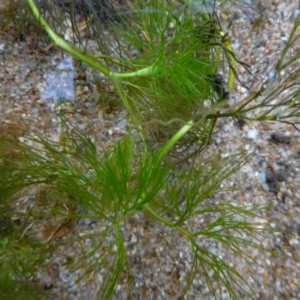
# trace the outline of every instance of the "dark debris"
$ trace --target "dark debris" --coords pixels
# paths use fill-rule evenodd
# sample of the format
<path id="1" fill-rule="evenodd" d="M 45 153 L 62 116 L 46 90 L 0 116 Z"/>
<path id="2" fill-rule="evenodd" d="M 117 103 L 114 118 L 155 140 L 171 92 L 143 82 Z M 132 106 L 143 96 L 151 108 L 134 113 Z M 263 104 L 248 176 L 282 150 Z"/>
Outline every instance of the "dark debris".
<path id="1" fill-rule="evenodd" d="M 281 182 L 285 181 L 285 180 L 287 176 L 286 172 L 285 172 L 281 170 L 275 172 L 269 168 L 268 168 L 266 172 L 266 182 L 269 188 L 269 191 L 272 192 L 277 193 L 279 190 L 279 184 L 277 183 Z"/>
<path id="2" fill-rule="evenodd" d="M 281 144 L 285 144 L 289 145 L 291 142 L 291 137 L 289 136 L 285 136 L 281 134 L 276 133 L 272 133 L 274 134 L 271 134 L 269 141 L 270 141 L 274 143 Z"/>

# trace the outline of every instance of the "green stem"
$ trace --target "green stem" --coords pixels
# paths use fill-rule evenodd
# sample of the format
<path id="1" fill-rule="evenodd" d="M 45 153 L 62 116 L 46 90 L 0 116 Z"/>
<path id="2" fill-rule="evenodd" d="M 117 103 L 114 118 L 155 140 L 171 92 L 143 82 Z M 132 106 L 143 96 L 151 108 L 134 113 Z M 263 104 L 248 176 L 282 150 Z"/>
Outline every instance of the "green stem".
<path id="1" fill-rule="evenodd" d="M 125 73 L 111 73 L 111 77 L 112 76 L 120 78 L 126 78 L 140 76 L 148 76 L 162 73 L 162 69 L 156 65 L 154 63 L 154 65 L 141 69 L 137 71 Z"/>
<path id="2" fill-rule="evenodd" d="M 210 114 L 205 117 L 207 119 L 211 119 L 215 120 L 216 118 L 220 118 L 231 117 L 238 118 L 250 121 L 275 121 L 278 119 L 278 115 L 263 116 L 259 117 L 253 117 L 255 118 L 248 117 L 240 113 L 232 112 L 230 113 L 224 113 Z"/>
<path id="3" fill-rule="evenodd" d="M 226 35 L 221 29 L 222 28 L 218 25 L 216 25 L 217 28 L 220 32 L 221 37 L 224 38 L 223 44 L 224 42 L 224 46 L 228 51 L 228 58 L 230 67 L 229 69 L 229 73 L 227 87 L 229 92 L 232 92 L 234 87 L 235 77 L 234 71 L 236 67 L 236 61 L 232 53 L 233 53 L 233 49 L 231 44 Z M 211 17 L 209 13 L 201 13 L 202 18 L 206 21 L 211 20 Z"/>
<path id="4" fill-rule="evenodd" d="M 191 120 L 185 125 L 174 135 L 172 137 L 163 147 L 159 152 L 158 157 L 158 161 L 161 162 L 162 160 L 168 153 L 171 149 L 182 136 L 189 131 L 192 127 L 194 122 Z"/>
<path id="5" fill-rule="evenodd" d="M 193 125 L 193 121 L 190 121 L 185 125 L 174 135 L 172 137 L 154 156 L 152 165 L 150 167 L 149 172 L 147 176 L 147 178 L 150 182 L 152 177 L 155 176 L 155 170 L 157 170 L 157 168 L 162 162 L 162 161 L 171 149 L 182 136 L 191 129 Z M 138 206 L 143 208 L 146 204 L 145 198 L 145 194 L 143 192 L 142 194 L 137 201 Z M 136 206 L 133 207 L 129 209 L 129 212 L 136 210 Z"/>
<path id="6" fill-rule="evenodd" d="M 234 87 L 235 77 L 234 71 L 236 67 L 236 61 L 233 55 L 232 56 L 233 51 L 232 46 L 226 36 L 225 38 L 224 45 L 227 50 L 228 50 L 229 56 L 229 64 L 230 64 L 228 81 L 227 85 L 229 93 L 230 92 L 232 92 Z M 221 31 L 221 35 L 224 35 L 223 31 L 222 33 Z"/>
<path id="7" fill-rule="evenodd" d="M 155 212 L 155 211 L 151 209 L 149 205 L 146 204 L 144 207 L 155 219 L 168 226 L 177 230 L 185 236 L 190 240 L 193 240 L 193 234 L 192 234 L 188 231 L 170 221 L 162 217 Z"/>
<path id="8" fill-rule="evenodd" d="M 276 72 L 279 73 L 283 68 L 282 64 L 283 64 L 285 58 L 292 45 L 296 39 L 293 40 L 295 34 L 300 24 L 300 19 L 297 19 L 294 23 L 291 33 L 289 37 L 289 39 L 285 46 L 281 54 L 281 56 L 275 68 Z M 298 34 L 297 37 L 299 36 Z"/>
<path id="9" fill-rule="evenodd" d="M 212 118 L 209 125 L 210 129 L 209 127 L 209 131 L 205 144 L 205 146 L 211 142 L 213 131 L 214 130 L 217 119 L 217 117 L 213 118 Z M 217 113 L 218 115 L 218 112 Z"/>
<path id="10" fill-rule="evenodd" d="M 40 24 L 48 34 L 52 40 L 54 44 L 80 60 L 95 69 L 99 71 L 108 77 L 117 77 L 122 78 L 140 76 L 147 76 L 155 74 L 159 74 L 162 72 L 160 68 L 154 65 L 142 69 L 134 72 L 124 73 L 120 73 L 111 71 L 104 65 L 92 59 L 87 55 L 80 49 L 68 43 L 57 35 L 51 28 L 46 21 L 41 15 L 36 6 L 33 0 L 28 0 L 28 3 L 33 13 L 33 14 Z"/>
<path id="11" fill-rule="evenodd" d="M 84 62 L 90 66 L 101 72 L 106 76 L 110 76 L 110 72 L 108 68 L 101 64 L 97 63 L 82 53 L 81 54 L 81 50 L 71 45 L 58 36 L 51 28 L 43 17 L 42 17 L 33 0 L 28 0 L 29 5 L 33 13 L 33 14 L 40 24 L 48 34 L 54 43 L 56 45 L 70 54 L 76 57 L 83 62 Z"/>

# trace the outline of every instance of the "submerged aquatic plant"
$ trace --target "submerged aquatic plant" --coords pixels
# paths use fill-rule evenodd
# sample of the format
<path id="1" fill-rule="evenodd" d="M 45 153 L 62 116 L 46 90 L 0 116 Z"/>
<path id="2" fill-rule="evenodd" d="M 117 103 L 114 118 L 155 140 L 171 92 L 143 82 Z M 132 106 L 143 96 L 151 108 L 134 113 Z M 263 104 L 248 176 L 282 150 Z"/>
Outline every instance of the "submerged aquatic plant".
<path id="1" fill-rule="evenodd" d="M 259 241 L 251 241 L 245 236 L 239 236 L 239 232 L 252 234 L 261 233 L 265 230 L 260 224 L 251 223 L 246 220 L 256 215 L 253 208 L 243 208 L 225 204 L 218 205 L 206 203 L 207 199 L 216 193 L 228 190 L 220 187 L 222 181 L 233 173 L 250 158 L 249 154 L 241 153 L 226 157 L 202 157 L 199 163 L 187 173 L 170 176 L 176 170 L 168 163 L 167 155 L 181 137 L 191 128 L 192 124 L 183 126 L 162 148 L 151 154 L 146 145 L 142 151 L 136 151 L 138 146 L 134 137 L 129 133 L 112 148 L 101 153 L 87 136 L 69 124 L 65 123 L 65 138 L 59 142 L 51 142 L 37 132 L 31 132 L 27 137 L 33 146 L 24 143 L 18 144 L 18 149 L 22 154 L 21 159 L 8 160 L 0 176 L 0 192 L 9 191 L 8 203 L 12 203 L 12 196 L 21 189 L 26 194 L 29 190 L 44 191 L 42 201 L 37 201 L 21 218 L 24 230 L 21 238 L 29 237 L 39 246 L 46 244 L 49 252 L 55 251 L 58 245 L 69 245 L 81 241 L 90 245 L 81 248 L 74 256 L 69 256 L 65 265 L 71 271 L 79 270 L 82 274 L 77 280 L 88 277 L 91 272 L 103 275 L 103 283 L 99 290 L 98 298 L 107 299 L 114 296 L 116 285 L 125 280 L 128 285 L 128 297 L 133 291 L 134 279 L 131 274 L 126 243 L 124 239 L 124 226 L 134 214 L 138 213 L 176 231 L 184 237 L 191 246 L 193 258 L 189 280 L 177 291 L 180 295 L 188 291 L 195 275 L 200 272 L 206 280 L 209 288 L 215 297 L 219 296 L 215 286 L 225 286 L 232 298 L 236 298 L 233 286 L 243 280 L 236 270 L 216 255 L 206 250 L 200 243 L 202 238 L 211 239 L 222 244 L 236 254 L 248 259 L 246 254 L 239 248 L 243 245 L 261 249 Z M 99 230 L 75 236 L 65 231 L 64 238 L 60 239 L 59 231 L 73 223 L 83 219 L 94 220 L 99 226 Z M 34 227 L 43 228 L 43 218 L 37 218 L 37 209 L 47 216 L 47 223 L 58 222 L 49 236 L 40 238 Z M 190 229 L 186 223 L 197 216 L 220 215 L 207 224 Z M 31 248 L 29 242 L 22 251 L 27 251 Z M 211 279 L 210 270 L 214 270 L 214 278 Z M 10 173 L 15 175 L 6 177 Z"/>
<path id="2" fill-rule="evenodd" d="M 231 117 L 253 121 L 283 121 L 288 118 L 296 125 L 299 121 L 294 118 L 299 116 L 298 107 L 295 103 L 298 84 L 295 79 L 299 76 L 297 69 L 292 72 L 287 71 L 291 64 L 299 59 L 299 53 L 286 51 L 295 47 L 298 39 L 299 18 L 295 19 L 289 40 L 279 59 L 274 71 L 277 75 L 286 70 L 289 77 L 282 78 L 280 85 L 272 85 L 272 80 L 267 79 L 256 89 L 247 97 L 230 106 L 227 105 L 229 94 L 233 90 L 235 76 L 239 81 L 235 68 L 237 63 L 241 64 L 249 71 L 249 66 L 236 59 L 227 34 L 223 31 L 216 12 L 216 1 L 192 1 L 179 7 L 175 2 L 163 1 L 138 1 L 130 3 L 123 11 L 116 10 L 109 16 L 117 16 L 119 20 L 108 18 L 106 25 L 115 39 L 113 43 L 103 36 L 104 24 L 99 22 L 97 6 L 90 2 L 87 17 L 91 18 L 87 25 L 94 35 L 99 36 L 98 41 L 101 54 L 94 54 L 89 52 L 80 36 L 76 36 L 82 46 L 76 46 L 64 40 L 50 27 L 36 7 L 33 0 L 28 1 L 36 18 L 48 34 L 54 44 L 105 75 L 112 82 L 132 120 L 139 128 L 146 127 L 148 133 L 155 137 L 155 142 L 164 142 L 184 124 L 190 120 L 194 121 L 194 127 L 182 140 L 181 146 L 200 143 L 199 151 L 209 143 L 216 119 L 220 117 Z M 274 103 L 273 99 L 283 97 L 287 94 L 287 99 Z M 290 87 L 294 88 L 295 93 L 284 93 Z M 227 70 L 222 76 L 217 73 L 221 70 Z M 76 33 L 76 23 L 72 23 L 75 31 Z M 283 64 L 284 59 L 289 61 Z"/>
<path id="3" fill-rule="evenodd" d="M 115 46 L 103 39 L 103 26 L 97 25 L 97 12 L 91 2 L 90 13 L 90 27 L 102 36 L 98 38 L 101 54 L 90 53 L 84 46 L 78 47 L 63 40 L 48 24 L 32 1 L 28 1 L 37 19 L 52 39 L 53 43 L 109 78 L 117 91 L 132 121 L 139 127 L 147 127 L 147 122 L 151 122 L 149 133 L 160 143 L 171 137 L 183 124 L 191 120 L 195 123 L 193 128 L 184 138 L 181 142 L 181 146 L 189 145 L 196 140 L 200 142 L 199 150 L 209 142 L 215 119 L 204 117 L 209 112 L 213 114 L 225 105 L 228 97 L 227 88 L 230 92 L 233 88 L 234 70 L 236 62 L 229 42 L 222 30 L 215 13 L 190 14 L 188 5 L 178 10 L 175 4 L 171 4 L 167 1 L 153 1 L 149 4 L 143 1 L 138 1 L 130 6 L 126 11 L 114 13 L 119 17 L 118 22 L 107 21 L 110 32 L 115 38 Z M 222 77 L 218 73 L 219 67 L 226 62 L 229 66 L 228 77 L 228 84 L 223 83 Z M 126 45 L 130 45 L 131 52 Z M 112 51 L 112 55 L 106 54 Z"/>
<path id="4" fill-rule="evenodd" d="M 205 248 L 201 243 L 201 239 L 211 239 L 221 244 L 233 253 L 251 263 L 251 259 L 243 249 L 244 246 L 264 250 L 259 238 L 267 228 L 252 222 L 250 218 L 255 217 L 255 207 L 239 207 L 228 204 L 215 204 L 208 201 L 211 196 L 230 189 L 220 184 L 251 158 L 247 153 L 239 153 L 226 157 L 218 156 L 206 157 L 202 151 L 209 142 L 217 117 L 232 117 L 255 121 L 278 120 L 297 124 L 299 115 L 298 100 L 299 70 L 290 73 L 281 84 L 272 85 L 272 81 L 265 83 L 246 98 L 232 106 L 228 106 L 228 95 L 234 84 L 236 59 L 227 36 L 223 31 L 215 10 L 216 1 L 193 1 L 179 7 L 172 1 L 136 1 L 121 12 L 105 13 L 108 28 L 114 37 L 113 42 L 106 39 L 97 6 L 93 6 L 93 0 L 87 7 L 86 24 L 92 35 L 97 36 L 102 54 L 90 53 L 85 47 L 75 20 L 71 18 L 75 34 L 73 44 L 63 39 L 58 31 L 61 20 L 52 15 L 56 27 L 48 24 L 32 0 L 28 1 L 37 22 L 49 35 L 54 44 L 106 76 L 112 82 L 130 117 L 132 126 L 139 130 L 139 136 L 130 132 L 110 149 L 99 149 L 88 136 L 65 121 L 63 137 L 58 143 L 50 141 L 37 132 L 31 131 L 26 136 L 28 142 L 20 142 L 17 138 L 5 139 L 1 149 L 0 198 L 6 211 L 32 188 L 38 193 L 42 192 L 42 202 L 37 195 L 33 206 L 20 216 L 22 227 L 17 240 L 29 242 L 21 248 L 28 252 L 34 244 L 51 254 L 58 246 L 84 241 L 84 246 L 65 263 L 70 270 L 80 270 L 82 274 L 79 280 L 91 274 L 101 274 L 103 281 L 98 294 L 99 299 L 112 298 L 120 281 L 128 285 L 128 298 L 134 289 L 134 278 L 131 273 L 127 246 L 124 240 L 124 226 L 136 212 L 177 232 L 188 241 L 193 258 L 190 275 L 178 293 L 178 298 L 186 293 L 192 285 L 196 274 L 202 274 L 213 297 L 221 299 L 223 286 L 232 299 L 238 299 L 236 288 L 247 291 L 247 282 L 230 264 Z M 193 146 L 200 157 L 193 157 L 192 165 L 187 172 L 178 170 L 169 156 L 178 145 L 182 147 Z M 276 75 L 300 58 L 299 51 L 291 54 L 287 51 L 294 46 L 298 37 L 299 20 L 297 19 L 288 42 L 275 69 Z M 93 220 L 100 226 L 98 231 L 74 237 L 68 228 L 76 228 L 77 221 L 85 218 Z M 214 216 L 208 223 L 191 229 L 187 225 L 194 217 Z M 44 218 L 54 226 L 40 237 L 32 225 L 43 224 Z M 228 70 L 221 78 L 218 73 L 221 66 Z M 70 14 L 74 13 L 76 2 L 71 1 Z M 5 266 L 3 252 L 0 256 L 1 268 Z M 272 102 L 279 95 L 283 96 L 281 102 Z M 287 93 L 283 93 L 289 87 L 296 88 Z M 155 142 L 155 147 L 150 146 L 149 139 Z M 256 115 L 257 108 L 265 108 Z M 128 44 L 132 46 L 132 51 L 128 51 Z M 112 45 L 113 54 L 108 51 Z"/>

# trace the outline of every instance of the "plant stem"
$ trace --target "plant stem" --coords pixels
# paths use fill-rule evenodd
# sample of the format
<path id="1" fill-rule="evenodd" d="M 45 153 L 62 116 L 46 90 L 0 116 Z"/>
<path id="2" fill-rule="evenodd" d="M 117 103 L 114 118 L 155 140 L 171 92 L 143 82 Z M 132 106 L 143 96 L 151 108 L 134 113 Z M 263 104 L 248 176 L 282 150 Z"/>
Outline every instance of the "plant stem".
<path id="1" fill-rule="evenodd" d="M 300 24 L 300 19 L 297 19 L 294 23 L 288 42 L 287 41 L 286 45 L 281 54 L 281 56 L 275 68 L 275 71 L 278 73 L 284 68 L 283 63 L 286 56 L 292 45 L 299 36 L 299 34 L 295 35 L 297 36 L 295 38 L 294 35 L 296 32 Z"/>
<path id="2" fill-rule="evenodd" d="M 86 63 L 97 70 L 103 73 L 104 75 L 109 76 L 111 72 L 110 72 L 108 68 L 101 64 L 97 63 L 83 54 L 80 50 L 66 42 L 55 33 L 51 28 L 46 21 L 41 15 L 36 6 L 33 0 L 28 0 L 29 5 L 35 17 L 39 22 L 40 24 L 48 34 L 53 41 L 55 45 L 59 46 L 62 49 Z"/>
<path id="3" fill-rule="evenodd" d="M 223 40 L 224 46 L 228 51 L 229 72 L 229 74 L 227 86 L 229 92 L 232 92 L 234 87 L 235 77 L 235 72 L 234 72 L 236 65 L 236 60 L 233 54 L 233 49 L 231 44 L 229 40 L 228 39 L 227 34 L 224 33 L 221 29 L 220 25 L 218 24 L 216 24 L 216 28 L 218 29 Z M 201 13 L 202 18 L 207 21 L 212 19 L 209 13 Z"/>
<path id="4" fill-rule="evenodd" d="M 177 230 L 183 234 L 185 236 L 191 241 L 194 239 L 193 234 L 192 234 L 188 231 L 170 221 L 164 218 L 159 215 L 153 210 L 152 210 L 148 204 L 147 203 L 144 207 L 153 217 L 162 223 L 168 226 Z"/>
<path id="5" fill-rule="evenodd" d="M 134 72 L 124 73 L 120 73 L 111 71 L 104 65 L 100 63 L 93 60 L 80 49 L 68 43 L 57 35 L 51 28 L 46 21 L 41 15 L 36 6 L 33 0 L 28 0 L 29 5 L 35 17 L 39 22 L 40 24 L 48 34 L 52 40 L 54 44 L 80 60 L 95 69 L 99 71 L 108 77 L 115 77 L 122 78 L 140 76 L 147 76 L 155 74 L 159 74 L 163 71 L 160 68 L 154 65 L 150 66 Z"/>
<path id="6" fill-rule="evenodd" d="M 172 137 L 163 147 L 159 152 L 158 159 L 159 161 L 163 161 L 162 160 L 176 143 L 180 138 L 192 128 L 194 122 L 191 120 L 185 125 L 174 135 Z"/>
<path id="7" fill-rule="evenodd" d="M 154 65 L 141 69 L 137 71 L 125 73 L 119 73 L 111 72 L 111 76 L 114 76 L 120 78 L 126 78 L 140 76 L 147 76 L 151 75 L 160 74 L 162 73 L 162 69 L 158 67 L 158 66 L 154 64 Z"/>

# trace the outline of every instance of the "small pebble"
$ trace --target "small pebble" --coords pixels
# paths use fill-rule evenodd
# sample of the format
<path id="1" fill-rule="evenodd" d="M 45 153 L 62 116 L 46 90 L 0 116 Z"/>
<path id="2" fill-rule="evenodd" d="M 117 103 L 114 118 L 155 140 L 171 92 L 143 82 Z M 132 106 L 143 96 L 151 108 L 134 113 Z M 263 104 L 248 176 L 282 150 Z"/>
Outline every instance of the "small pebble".
<path id="1" fill-rule="evenodd" d="M 271 80 L 275 78 L 276 74 L 276 72 L 275 71 L 271 71 L 269 74 L 268 78 L 270 79 L 268 80 Z"/>
<path id="2" fill-rule="evenodd" d="M 266 182 L 266 173 L 265 172 L 261 172 L 260 174 L 259 172 L 257 176 L 260 181 L 264 183 Z"/>
<path id="3" fill-rule="evenodd" d="M 247 137 L 250 139 L 256 139 L 256 137 L 257 137 L 259 133 L 257 129 L 253 128 L 251 129 L 247 132 Z"/>
<path id="4" fill-rule="evenodd" d="M 299 244 L 299 240 L 294 238 L 290 239 L 289 242 L 290 246 L 298 246 Z"/>

